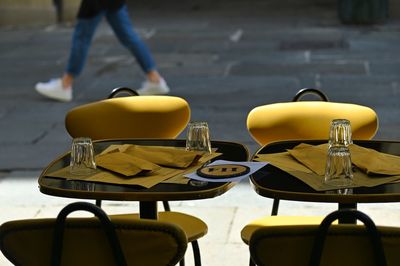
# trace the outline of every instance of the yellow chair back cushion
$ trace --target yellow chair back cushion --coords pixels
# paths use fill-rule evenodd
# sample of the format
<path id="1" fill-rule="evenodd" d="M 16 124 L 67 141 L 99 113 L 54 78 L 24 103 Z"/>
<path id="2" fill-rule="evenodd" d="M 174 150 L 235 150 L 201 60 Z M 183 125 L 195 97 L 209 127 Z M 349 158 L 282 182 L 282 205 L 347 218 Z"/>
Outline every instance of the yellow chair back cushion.
<path id="1" fill-rule="evenodd" d="M 118 138 L 176 138 L 185 128 L 190 118 L 190 111 L 189 104 L 183 99 L 179 97 L 169 96 L 132 96 L 128 97 L 121 97 L 104 100 L 87 104 L 74 108 L 67 113 L 65 121 L 65 125 L 68 132 L 72 137 L 89 137 L 95 140 L 101 139 Z"/>
<path id="2" fill-rule="evenodd" d="M 257 107 L 250 111 L 247 118 L 247 127 L 250 134 L 260 145 L 265 145 L 277 141 L 301 139 L 328 139 L 330 124 L 333 119 L 348 119 L 351 123 L 353 139 L 371 139 L 376 134 L 378 127 L 378 117 L 374 110 L 368 107 L 354 104 L 317 101 L 303 101 L 299 102 L 290 102 L 270 104 Z"/>
<path id="3" fill-rule="evenodd" d="M 180 261 L 186 250 L 187 242 L 185 233 L 176 225 L 147 220 L 112 219 L 128 265 L 174 265 Z M 33 266 L 45 266 L 50 265 L 51 251 L 55 219 L 32 219 L 7 222 L 0 227 L 1 249 L 7 258 L 16 265 Z M 115 261 L 107 238 L 97 218 L 71 218 L 67 220 L 62 253 L 62 265 L 87 266 L 87 265 L 106 266 L 115 265 Z"/>
<path id="4" fill-rule="evenodd" d="M 283 266 L 291 265 L 302 266 L 308 266 L 315 235 L 319 225 L 299 225 L 295 226 L 279 226 L 265 227 L 255 231 L 250 240 L 250 250 L 251 256 L 256 265 Z M 372 245 L 370 240 L 363 225 L 332 225 L 331 227 L 323 249 L 321 261 L 321 266 L 341 266 L 345 265 L 360 266 L 376 266 L 376 261 Z M 388 266 L 392 266 L 399 265 L 400 259 L 400 228 L 392 227 L 378 227 L 381 237 Z"/>

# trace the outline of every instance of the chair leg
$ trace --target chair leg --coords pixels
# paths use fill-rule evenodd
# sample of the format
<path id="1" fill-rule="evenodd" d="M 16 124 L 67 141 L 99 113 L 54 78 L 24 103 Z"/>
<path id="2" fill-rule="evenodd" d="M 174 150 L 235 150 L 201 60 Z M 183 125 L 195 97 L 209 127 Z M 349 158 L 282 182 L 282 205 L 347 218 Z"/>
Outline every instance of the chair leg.
<path id="1" fill-rule="evenodd" d="M 201 266 L 201 258 L 200 251 L 199 247 L 198 242 L 197 240 L 191 242 L 192 246 L 193 253 L 194 257 L 194 265 L 197 266 Z"/>
<path id="2" fill-rule="evenodd" d="M 251 258 L 249 260 L 249 266 L 256 266 L 254 262 L 253 262 Z"/>
<path id="3" fill-rule="evenodd" d="M 171 211 L 170 206 L 168 201 L 163 201 L 162 204 L 163 202 L 163 207 L 165 211 Z"/>
<path id="4" fill-rule="evenodd" d="M 274 198 L 273 203 L 272 211 L 271 214 L 272 216 L 276 216 L 278 214 L 279 202 L 280 200 L 276 198 Z"/>

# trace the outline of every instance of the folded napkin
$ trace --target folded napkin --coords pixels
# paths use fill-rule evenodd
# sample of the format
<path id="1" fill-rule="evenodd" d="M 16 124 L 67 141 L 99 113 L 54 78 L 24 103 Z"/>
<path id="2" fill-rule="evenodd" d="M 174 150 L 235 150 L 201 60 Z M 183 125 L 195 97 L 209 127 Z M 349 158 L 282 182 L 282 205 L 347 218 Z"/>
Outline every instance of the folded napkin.
<path id="1" fill-rule="evenodd" d="M 203 156 L 207 155 L 207 153 L 199 151 L 188 151 L 183 148 L 172 147 L 156 146 L 145 146 L 129 144 L 125 144 L 121 145 L 111 145 L 100 154 L 105 154 L 118 152 L 122 152 L 146 160 L 155 164 L 168 167 L 185 168 L 195 163 Z M 221 154 L 214 153 L 214 155 L 219 155 Z"/>
<path id="2" fill-rule="evenodd" d="M 263 154 L 259 154 L 255 160 L 258 161 L 268 162 L 274 166 L 284 170 L 287 171 L 297 171 L 307 173 L 312 173 L 314 172 L 301 163 L 293 158 L 288 152 L 280 152 L 282 153 Z"/>
<path id="3" fill-rule="evenodd" d="M 303 143 L 298 145 L 291 150 L 288 150 L 288 153 L 299 162 L 315 173 L 319 175 L 325 175 L 325 168 L 327 157 L 328 144 L 323 144 L 315 146 Z"/>
<path id="4" fill-rule="evenodd" d="M 125 153 L 137 156 L 141 158 L 162 166 L 182 168 L 186 168 L 195 163 L 199 160 L 201 156 L 207 153 L 199 151 L 190 151 L 173 147 L 153 146 L 147 146 L 131 145 L 125 149 Z"/>
<path id="5" fill-rule="evenodd" d="M 350 147 L 352 163 L 362 171 L 370 175 L 400 175 L 400 157 L 394 155 L 382 153 L 372 149 L 366 148 L 353 144 Z M 297 160 L 319 175 L 324 175 L 327 156 L 328 144 L 323 144 L 315 146 L 303 143 L 287 151 Z"/>
<path id="6" fill-rule="evenodd" d="M 139 173 L 144 174 L 152 171 L 157 170 L 161 167 L 156 164 L 150 162 L 129 154 L 120 152 L 110 152 L 112 153 L 102 154 L 95 157 L 97 166 L 121 174 L 125 176 L 133 176 L 139 174 Z"/>
<path id="7" fill-rule="evenodd" d="M 353 164 L 363 171 L 370 175 L 400 175 L 400 157 L 393 155 L 379 152 L 375 150 L 366 148 L 356 145 L 351 145 L 350 148 L 351 156 Z"/>

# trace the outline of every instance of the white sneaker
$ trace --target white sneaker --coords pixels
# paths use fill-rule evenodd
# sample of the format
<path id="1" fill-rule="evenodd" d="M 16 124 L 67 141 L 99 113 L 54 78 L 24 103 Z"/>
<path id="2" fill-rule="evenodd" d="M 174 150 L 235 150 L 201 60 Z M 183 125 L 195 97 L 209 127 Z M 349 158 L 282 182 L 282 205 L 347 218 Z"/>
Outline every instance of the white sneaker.
<path id="1" fill-rule="evenodd" d="M 56 100 L 66 102 L 68 102 L 72 100 L 72 87 L 63 88 L 61 79 L 51 79 L 50 81 L 37 83 L 35 86 L 36 91 L 40 94 L 46 97 Z"/>
<path id="2" fill-rule="evenodd" d="M 168 94 L 170 90 L 167 84 L 164 79 L 161 79 L 159 83 L 152 82 L 150 81 L 146 81 L 142 84 L 142 88 L 137 90 L 138 94 L 141 95 L 155 95 Z"/>

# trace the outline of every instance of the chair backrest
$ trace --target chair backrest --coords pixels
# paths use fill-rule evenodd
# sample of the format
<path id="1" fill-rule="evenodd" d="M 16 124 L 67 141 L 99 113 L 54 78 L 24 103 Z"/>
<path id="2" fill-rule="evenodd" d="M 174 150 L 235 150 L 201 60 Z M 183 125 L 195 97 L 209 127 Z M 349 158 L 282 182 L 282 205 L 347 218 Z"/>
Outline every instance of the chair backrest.
<path id="1" fill-rule="evenodd" d="M 400 265 L 400 228 L 396 227 L 373 227 L 376 225 L 366 227 L 362 225 L 350 224 L 339 224 L 331 225 L 329 229 L 323 225 L 325 220 L 319 225 L 301 225 L 273 226 L 263 227 L 255 231 L 251 237 L 249 244 L 251 257 L 255 264 L 259 266 L 265 265 L 272 266 L 284 266 L 288 265 L 305 266 L 327 265 L 334 266 L 350 265 L 355 266 Z M 319 251 L 323 252 L 319 257 Z M 317 250 L 319 246 L 322 250 Z"/>
<path id="2" fill-rule="evenodd" d="M 297 101 L 295 102 L 288 102 L 269 104 L 256 107 L 249 112 L 247 119 L 247 127 L 250 134 L 260 145 L 265 145 L 277 141 L 301 139 L 328 139 L 330 124 L 333 119 L 348 119 L 351 123 L 353 139 L 360 140 L 373 138 L 378 130 L 378 118 L 376 112 L 368 107 L 356 104 L 331 102 L 325 101 Z"/>
<path id="3" fill-rule="evenodd" d="M 109 242 L 109 235 L 105 233 L 104 224 L 95 218 L 68 218 L 62 225 L 63 230 L 61 236 L 61 264 L 56 263 L 58 256 L 54 256 L 57 252 L 59 234 L 54 234 L 58 219 L 34 219 L 5 222 L 0 228 L 0 247 L 2 252 L 13 264 L 26 266 L 69 265 L 79 266 L 94 265 L 104 266 L 117 265 L 176 265 L 184 256 L 187 245 L 187 239 L 185 233 L 175 225 L 158 221 L 117 218 L 113 219 L 111 223 L 112 232 L 116 233 L 117 243 Z M 116 257 L 112 248 L 119 243 L 126 263 L 116 262 Z"/>
<path id="4" fill-rule="evenodd" d="M 183 99 L 179 97 L 169 96 L 128 96 L 108 99 L 82 105 L 71 109 L 67 114 L 65 120 L 65 125 L 67 130 L 71 137 L 89 137 L 94 140 L 115 138 L 176 138 L 185 128 L 190 119 L 190 108 L 188 103 Z"/>

